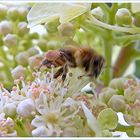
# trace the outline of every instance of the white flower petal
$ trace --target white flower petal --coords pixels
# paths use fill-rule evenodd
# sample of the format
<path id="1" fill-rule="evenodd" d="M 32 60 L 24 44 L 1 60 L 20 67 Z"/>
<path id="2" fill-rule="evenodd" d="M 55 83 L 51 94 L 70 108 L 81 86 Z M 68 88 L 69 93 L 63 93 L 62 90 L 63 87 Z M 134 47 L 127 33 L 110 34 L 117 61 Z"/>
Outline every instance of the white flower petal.
<path id="1" fill-rule="evenodd" d="M 35 127 L 39 127 L 45 125 L 44 122 L 44 120 L 42 116 L 40 116 L 36 115 L 34 119 L 32 120 L 31 125 Z"/>
<path id="2" fill-rule="evenodd" d="M 35 109 L 35 106 L 33 100 L 29 98 L 30 99 L 26 99 L 20 102 L 17 108 L 17 112 L 20 116 L 24 117 L 28 117 L 32 115 L 32 113 Z"/>
<path id="3" fill-rule="evenodd" d="M 45 126 L 41 126 L 37 128 L 32 131 L 32 136 L 38 137 L 47 136 L 47 128 Z"/>
<path id="4" fill-rule="evenodd" d="M 93 132 L 95 132 L 95 133 L 97 137 L 101 136 L 101 130 L 98 122 L 91 112 L 85 105 L 83 102 L 81 102 L 82 108 L 84 112 L 87 119 L 88 126 L 90 127 Z"/>
<path id="5" fill-rule="evenodd" d="M 29 12 L 27 16 L 28 22 L 29 23 L 28 26 L 30 27 L 34 26 L 38 24 L 45 23 L 47 23 L 59 17 L 60 19 L 60 23 L 64 23 L 69 21 L 81 15 L 86 12 L 90 9 L 91 4 L 79 4 L 73 3 L 75 4 L 69 3 L 36 3 Z"/>

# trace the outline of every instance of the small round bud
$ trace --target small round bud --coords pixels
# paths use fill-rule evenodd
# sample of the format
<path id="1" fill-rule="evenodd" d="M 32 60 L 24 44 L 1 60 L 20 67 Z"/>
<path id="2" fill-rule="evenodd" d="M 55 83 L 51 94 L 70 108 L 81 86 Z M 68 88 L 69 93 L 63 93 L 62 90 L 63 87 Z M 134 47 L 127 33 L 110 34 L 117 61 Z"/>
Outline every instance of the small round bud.
<path id="1" fill-rule="evenodd" d="M 68 136 L 72 137 L 76 137 L 77 135 L 77 129 L 73 127 L 67 127 L 69 128 L 65 128 L 62 134 L 63 137 L 70 137 Z"/>
<path id="2" fill-rule="evenodd" d="M 0 4 L 0 19 L 4 19 L 7 13 L 7 8 L 8 10 L 7 6 L 6 6 L 2 4 Z"/>
<path id="3" fill-rule="evenodd" d="M 0 33 L 1 35 L 5 35 L 9 33 L 12 33 L 12 24 L 10 22 L 6 21 L 2 21 L 1 23 L 0 21 Z"/>
<path id="4" fill-rule="evenodd" d="M 2 72 L 0 74 L 0 80 L 1 82 L 5 80 L 6 79 L 5 74 L 6 73 Z"/>
<path id="5" fill-rule="evenodd" d="M 29 65 L 31 69 L 35 69 L 39 68 L 40 64 L 41 65 L 43 57 L 40 55 L 35 55 L 31 57 L 29 57 L 28 62 L 29 60 Z"/>
<path id="6" fill-rule="evenodd" d="M 114 112 L 111 108 L 107 108 L 107 109 L 102 110 L 99 114 L 97 118 L 97 119 L 99 122 L 102 128 L 103 129 L 107 129 L 112 130 L 116 128 L 118 124 L 118 117 L 115 111 Z"/>
<path id="7" fill-rule="evenodd" d="M 126 8 L 122 8 L 118 9 L 118 10 L 115 16 L 116 23 L 119 25 L 130 25 L 132 22 L 132 17 L 130 11 Z"/>
<path id="8" fill-rule="evenodd" d="M 114 95 L 117 95 L 117 91 L 115 89 L 108 87 L 104 89 L 103 89 L 99 95 L 99 99 L 106 103 L 108 103 L 109 99 Z"/>
<path id="9" fill-rule="evenodd" d="M 19 18 L 21 21 L 25 21 L 28 13 L 28 9 L 24 7 L 20 7 L 16 10 L 18 10 Z"/>
<path id="10" fill-rule="evenodd" d="M 26 66 L 28 65 L 28 60 L 29 56 L 28 52 L 24 51 L 25 52 L 21 52 L 16 55 L 16 60 L 19 65 Z"/>
<path id="11" fill-rule="evenodd" d="M 69 23 L 64 23 L 59 25 L 58 28 L 59 33 L 63 36 L 68 36 L 69 37 L 74 35 L 74 27 L 72 23 L 68 22 Z"/>
<path id="12" fill-rule="evenodd" d="M 29 28 L 27 28 L 27 23 L 25 22 L 20 22 L 18 25 L 18 33 L 20 36 L 24 36 L 25 35 L 29 32 Z"/>
<path id="13" fill-rule="evenodd" d="M 102 130 L 102 137 L 112 137 L 113 136 L 111 132 L 108 130 Z"/>
<path id="14" fill-rule="evenodd" d="M 29 34 L 29 38 L 32 39 L 38 39 L 39 37 L 38 33 L 36 32 Z"/>
<path id="15" fill-rule="evenodd" d="M 91 12 L 94 17 L 95 15 L 95 19 L 96 18 L 99 20 L 103 21 L 104 19 L 104 14 L 103 10 L 99 7 L 92 9 Z"/>
<path id="16" fill-rule="evenodd" d="M 5 45 L 8 47 L 16 46 L 17 44 L 17 36 L 14 34 L 7 34 L 4 38 L 3 40 Z"/>
<path id="17" fill-rule="evenodd" d="M 47 43 L 45 39 L 39 39 L 38 43 L 37 44 L 42 51 L 46 51 L 47 47 Z"/>
<path id="18" fill-rule="evenodd" d="M 27 51 L 29 55 L 29 56 L 33 56 L 39 53 L 38 49 L 34 47 L 32 47 L 27 50 Z"/>
<path id="19" fill-rule="evenodd" d="M 35 106 L 33 100 L 29 98 L 30 99 L 26 99 L 22 101 L 18 104 L 17 111 L 17 112 L 20 116 L 24 118 L 32 116 L 32 112 L 36 111 L 35 110 Z"/>
<path id="20" fill-rule="evenodd" d="M 135 126 L 134 129 L 134 135 L 138 137 L 140 137 L 140 126 Z"/>
<path id="21" fill-rule="evenodd" d="M 109 82 L 109 87 L 116 89 L 121 92 L 123 91 L 125 86 L 124 85 L 124 84 L 126 80 L 126 78 L 120 77 L 122 78 L 118 78 L 112 79 L 110 83 Z"/>
<path id="22" fill-rule="evenodd" d="M 7 16 L 9 19 L 14 21 L 19 19 L 19 13 L 17 8 L 16 7 L 13 7 L 9 8 L 7 12 Z"/>
<path id="23" fill-rule="evenodd" d="M 124 90 L 124 98 L 125 98 L 127 102 L 134 102 L 136 99 L 136 92 L 132 87 L 128 87 L 128 88 Z M 140 92 L 139 91 L 139 93 L 140 93 Z"/>
<path id="24" fill-rule="evenodd" d="M 45 24 L 45 26 L 47 30 L 48 33 L 53 33 L 57 32 L 57 27 L 60 23 L 58 17 L 57 19 L 53 19 L 55 20 L 48 22 L 50 23 Z"/>
<path id="25" fill-rule="evenodd" d="M 19 79 L 21 77 L 25 77 L 26 73 L 26 69 L 20 65 L 18 66 L 12 70 L 12 73 L 11 71 L 13 79 Z"/>
<path id="26" fill-rule="evenodd" d="M 133 20 L 133 24 L 138 27 L 140 27 L 140 15 L 136 15 Z"/>
<path id="27" fill-rule="evenodd" d="M 47 47 L 48 51 L 50 48 L 51 50 L 55 49 L 59 47 L 59 43 L 56 41 L 48 41 L 47 43 Z"/>
<path id="28" fill-rule="evenodd" d="M 7 103 L 4 107 L 3 109 L 6 116 L 11 117 L 11 118 L 15 117 L 16 113 L 16 105 L 13 103 Z"/>
<path id="29" fill-rule="evenodd" d="M 125 110 L 125 104 L 124 97 L 121 95 L 113 95 L 110 99 L 108 103 L 109 107 L 113 109 L 114 111 L 119 112 L 124 112 Z"/>

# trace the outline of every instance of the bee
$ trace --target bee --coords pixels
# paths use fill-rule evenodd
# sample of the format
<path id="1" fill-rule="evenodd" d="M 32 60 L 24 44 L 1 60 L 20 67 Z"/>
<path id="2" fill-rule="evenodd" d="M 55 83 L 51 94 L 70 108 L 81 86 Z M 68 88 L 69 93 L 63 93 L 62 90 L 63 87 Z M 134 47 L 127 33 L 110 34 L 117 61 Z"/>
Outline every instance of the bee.
<path id="1" fill-rule="evenodd" d="M 44 58 L 40 67 L 43 65 L 44 65 L 48 68 L 51 68 L 52 64 L 55 67 L 59 67 L 58 71 L 54 74 L 54 78 L 56 78 L 60 76 L 62 76 L 62 81 L 64 81 L 66 77 L 68 70 L 68 68 L 73 68 L 78 67 L 82 69 L 85 73 L 86 74 L 82 76 L 88 76 L 96 78 L 98 77 L 105 63 L 105 60 L 103 56 L 98 54 L 95 50 L 89 47 L 76 47 L 71 46 L 63 48 L 62 48 L 58 50 L 50 50 L 46 53 L 45 58 Z"/>

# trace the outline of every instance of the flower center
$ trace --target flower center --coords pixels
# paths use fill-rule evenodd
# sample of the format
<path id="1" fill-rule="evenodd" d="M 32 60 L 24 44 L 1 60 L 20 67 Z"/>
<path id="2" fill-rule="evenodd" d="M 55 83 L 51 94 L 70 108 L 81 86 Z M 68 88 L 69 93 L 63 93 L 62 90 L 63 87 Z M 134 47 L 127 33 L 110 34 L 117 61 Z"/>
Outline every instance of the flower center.
<path id="1" fill-rule="evenodd" d="M 50 112 L 50 113 L 46 115 L 47 122 L 52 123 L 52 124 L 57 123 L 59 118 L 59 114 L 56 112 Z"/>

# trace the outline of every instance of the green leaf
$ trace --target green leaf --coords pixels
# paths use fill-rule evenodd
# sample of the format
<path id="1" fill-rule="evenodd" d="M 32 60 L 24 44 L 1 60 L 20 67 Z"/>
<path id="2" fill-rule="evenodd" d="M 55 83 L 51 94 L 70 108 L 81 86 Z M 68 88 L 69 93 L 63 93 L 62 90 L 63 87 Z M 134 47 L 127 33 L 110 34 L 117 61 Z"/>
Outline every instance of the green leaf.
<path id="1" fill-rule="evenodd" d="M 74 4 L 70 3 L 37 3 L 32 7 L 27 16 L 28 23 L 28 27 L 30 27 L 34 26 L 38 24 L 45 23 L 47 23 L 59 17 L 60 23 L 63 23 L 68 22 L 77 17 L 83 14 L 89 10 L 91 6 L 91 4 L 89 3 L 85 4 L 81 3 L 82 4 L 72 3 Z"/>
<path id="2" fill-rule="evenodd" d="M 93 132 L 95 132 L 96 136 L 96 137 L 100 137 L 101 135 L 101 130 L 98 122 L 95 117 L 91 112 L 85 105 L 83 102 L 81 102 L 82 108 L 87 119 L 88 126 L 90 127 Z"/>

